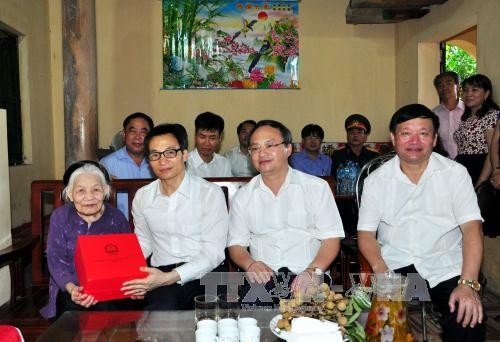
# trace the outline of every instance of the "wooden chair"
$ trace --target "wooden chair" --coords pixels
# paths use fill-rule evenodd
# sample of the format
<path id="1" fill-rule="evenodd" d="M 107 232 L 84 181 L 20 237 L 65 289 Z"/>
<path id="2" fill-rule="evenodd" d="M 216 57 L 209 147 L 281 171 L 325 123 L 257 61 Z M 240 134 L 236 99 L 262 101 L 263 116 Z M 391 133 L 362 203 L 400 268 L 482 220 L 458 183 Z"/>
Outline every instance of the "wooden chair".
<path id="1" fill-rule="evenodd" d="M 23 258 L 31 256 L 31 252 L 37 241 L 35 236 L 29 234 L 25 236 L 13 236 L 12 245 L 0 250 L 0 268 L 6 265 L 9 266 L 11 285 L 10 305 L 14 305 L 18 297 L 25 297 L 25 287 L 23 263 Z"/>

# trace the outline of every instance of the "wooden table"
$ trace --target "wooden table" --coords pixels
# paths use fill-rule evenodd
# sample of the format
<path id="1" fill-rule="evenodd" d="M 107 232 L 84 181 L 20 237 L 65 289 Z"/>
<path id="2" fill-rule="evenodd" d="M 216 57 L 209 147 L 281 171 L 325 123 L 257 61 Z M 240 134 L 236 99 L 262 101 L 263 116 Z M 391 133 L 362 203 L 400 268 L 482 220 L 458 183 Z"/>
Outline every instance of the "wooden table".
<path id="1" fill-rule="evenodd" d="M 189 342 L 195 341 L 195 328 L 194 311 L 118 311 L 114 312 L 66 312 L 55 322 L 49 328 L 38 340 L 39 342 L 72 341 L 148 341 Z M 255 317 L 258 321 L 258 325 L 261 329 L 261 341 L 282 341 L 269 330 L 269 322 L 279 312 L 268 310 L 241 311 L 240 317 Z"/>

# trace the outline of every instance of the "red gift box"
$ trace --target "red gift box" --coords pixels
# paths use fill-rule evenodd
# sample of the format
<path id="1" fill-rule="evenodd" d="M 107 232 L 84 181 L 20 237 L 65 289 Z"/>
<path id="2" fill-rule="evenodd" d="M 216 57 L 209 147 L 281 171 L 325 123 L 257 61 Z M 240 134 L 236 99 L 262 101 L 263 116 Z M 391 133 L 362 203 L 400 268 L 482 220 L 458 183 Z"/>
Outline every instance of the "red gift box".
<path id="1" fill-rule="evenodd" d="M 127 298 L 120 289 L 125 281 L 147 277 L 147 273 L 139 270 L 140 267 L 146 266 L 146 262 L 135 234 L 130 234 L 115 234 L 79 236 L 77 242 L 75 254 L 75 262 L 76 270 L 80 284 L 83 288 L 85 293 L 92 295 L 97 301 L 105 301 L 109 300 Z"/>

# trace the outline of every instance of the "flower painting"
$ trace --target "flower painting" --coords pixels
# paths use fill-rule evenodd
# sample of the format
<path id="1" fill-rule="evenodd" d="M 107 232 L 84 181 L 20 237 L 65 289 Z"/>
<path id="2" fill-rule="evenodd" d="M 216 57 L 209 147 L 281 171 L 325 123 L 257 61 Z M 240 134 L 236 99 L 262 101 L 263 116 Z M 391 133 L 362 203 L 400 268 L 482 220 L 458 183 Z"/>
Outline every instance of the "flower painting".
<path id="1" fill-rule="evenodd" d="M 299 46 L 298 23 L 298 0 L 273 1 L 269 0 L 163 0 L 163 89 L 290 89 L 299 87 Z"/>

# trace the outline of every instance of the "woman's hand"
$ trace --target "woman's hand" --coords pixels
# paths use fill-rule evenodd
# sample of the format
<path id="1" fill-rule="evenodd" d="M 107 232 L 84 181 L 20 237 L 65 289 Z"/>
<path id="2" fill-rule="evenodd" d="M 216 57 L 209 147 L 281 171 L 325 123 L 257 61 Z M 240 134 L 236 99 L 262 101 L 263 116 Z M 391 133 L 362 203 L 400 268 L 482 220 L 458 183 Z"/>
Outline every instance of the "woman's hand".
<path id="1" fill-rule="evenodd" d="M 491 184 L 496 188 L 494 189 L 500 189 L 500 168 L 498 168 L 493 171 L 493 172 L 490 179 Z"/>
<path id="2" fill-rule="evenodd" d="M 76 285 L 72 283 L 68 283 L 66 286 L 67 291 L 71 295 L 71 299 L 73 302 L 86 308 L 96 304 L 98 301 L 92 296 L 88 294 L 83 293 L 83 287 L 77 286 Z"/>

